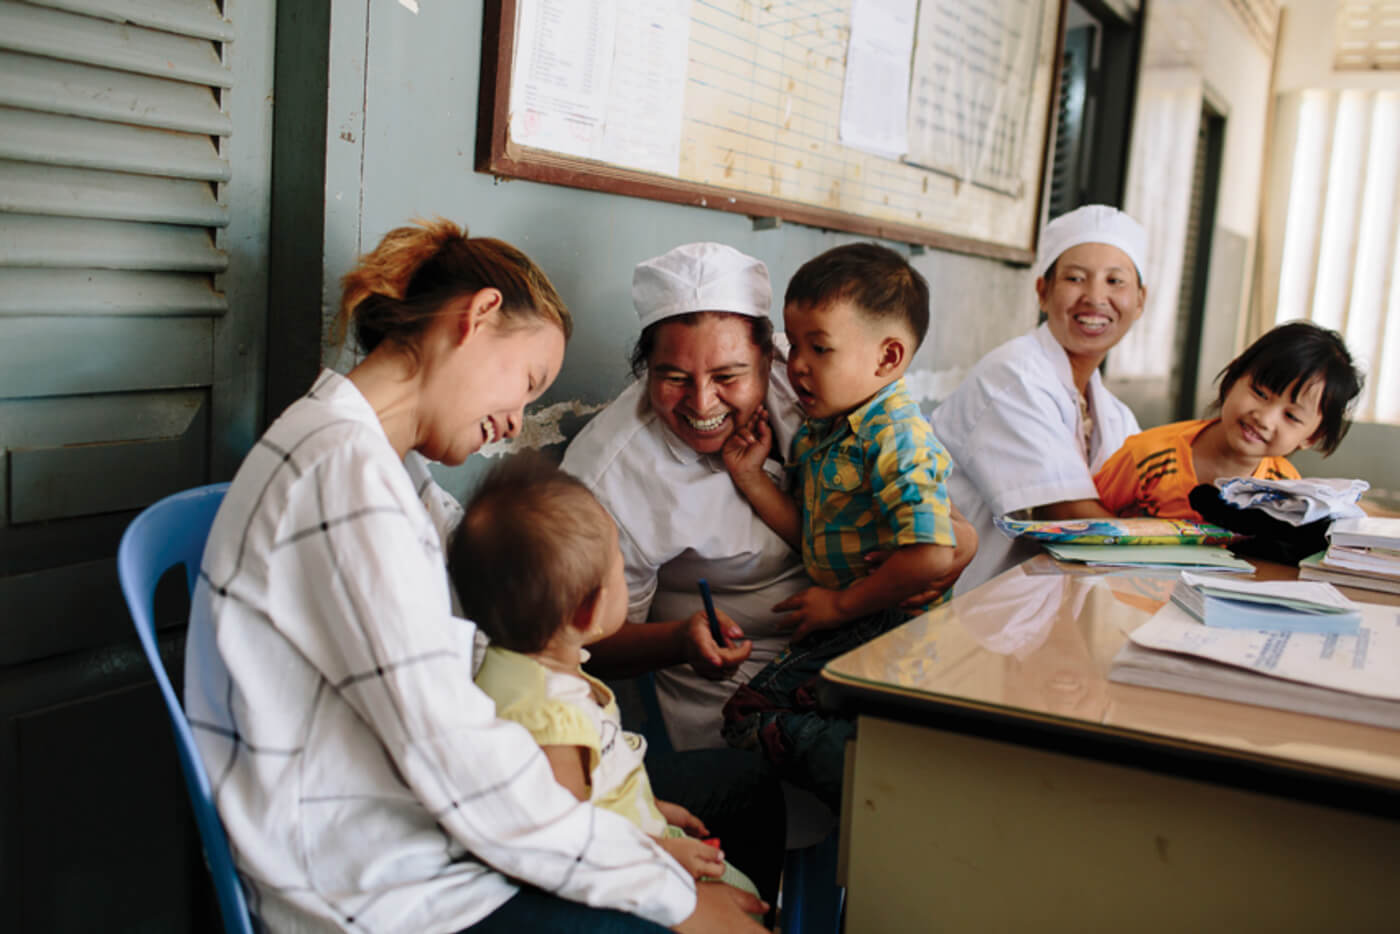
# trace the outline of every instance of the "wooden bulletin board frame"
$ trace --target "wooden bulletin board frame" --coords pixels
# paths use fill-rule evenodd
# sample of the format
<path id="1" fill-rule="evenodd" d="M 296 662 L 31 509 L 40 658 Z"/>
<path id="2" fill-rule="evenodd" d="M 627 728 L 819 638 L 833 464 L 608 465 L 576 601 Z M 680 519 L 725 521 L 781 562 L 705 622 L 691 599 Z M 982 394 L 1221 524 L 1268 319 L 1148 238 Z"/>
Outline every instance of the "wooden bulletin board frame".
<path id="1" fill-rule="evenodd" d="M 1059 94 L 1060 68 L 1054 66 L 1062 56 L 1067 0 L 1045 0 L 1043 28 L 1048 29 L 1048 16 L 1056 16 L 1048 98 L 1032 101 L 1031 121 L 1039 115 L 1040 146 L 1024 145 L 1038 156 L 1035 190 L 1022 195 L 1034 201 L 1028 239 L 1024 242 L 1002 242 L 986 237 L 968 236 L 939 226 L 908 223 L 671 176 L 525 146 L 510 138 L 512 70 L 517 58 L 516 40 L 520 0 L 486 0 L 484 20 L 476 161 L 476 170 L 501 177 L 521 179 L 701 207 L 847 232 L 1025 264 L 1032 263 L 1039 229 L 1043 187 L 1050 157 L 1055 109 L 1053 105 Z M 932 171 L 919 169 L 945 186 L 954 183 Z"/>

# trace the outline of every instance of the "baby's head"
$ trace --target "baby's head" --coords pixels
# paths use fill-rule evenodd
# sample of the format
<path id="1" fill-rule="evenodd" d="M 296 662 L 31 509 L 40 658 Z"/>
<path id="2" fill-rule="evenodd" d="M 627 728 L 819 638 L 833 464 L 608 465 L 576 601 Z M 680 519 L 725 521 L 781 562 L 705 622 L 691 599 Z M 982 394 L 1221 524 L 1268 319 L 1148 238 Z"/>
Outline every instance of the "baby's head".
<path id="1" fill-rule="evenodd" d="M 615 632 L 626 619 L 627 597 L 616 525 L 586 486 L 541 454 L 527 452 L 508 458 L 490 470 L 469 501 L 462 520 L 448 547 L 448 570 L 465 612 L 497 646 L 523 653 L 541 652 L 565 627 L 573 627 L 583 645 Z"/>
<path id="2" fill-rule="evenodd" d="M 1213 407 L 1218 408 L 1232 440 L 1252 453 L 1257 449 L 1267 455 L 1286 456 L 1302 448 L 1316 448 L 1324 457 L 1335 451 L 1349 428 L 1348 412 L 1361 392 L 1363 381 L 1340 334 L 1301 320 L 1276 326 L 1253 343 L 1218 375 L 1220 390 Z"/>
<path id="3" fill-rule="evenodd" d="M 882 387 L 902 376 L 926 335 L 929 323 L 929 287 L 923 276 L 898 252 L 875 243 L 859 242 L 832 248 L 801 266 L 787 285 L 784 306 L 785 329 L 792 344 L 788 373 L 809 416 L 820 418 L 846 413 L 864 403 Z"/>

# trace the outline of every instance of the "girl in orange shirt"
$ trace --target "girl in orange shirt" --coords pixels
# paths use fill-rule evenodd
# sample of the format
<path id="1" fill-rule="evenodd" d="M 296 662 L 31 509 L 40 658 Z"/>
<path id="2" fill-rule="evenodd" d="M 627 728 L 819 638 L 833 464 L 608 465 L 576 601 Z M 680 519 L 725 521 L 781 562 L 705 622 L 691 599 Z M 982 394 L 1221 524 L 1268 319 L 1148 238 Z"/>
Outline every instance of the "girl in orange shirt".
<path id="1" fill-rule="evenodd" d="M 1296 479 L 1300 475 L 1285 457 L 1301 449 L 1316 448 L 1326 457 L 1337 448 L 1349 427 L 1348 412 L 1361 390 L 1362 379 L 1340 334 L 1303 321 L 1281 324 L 1262 336 L 1226 367 L 1219 376 L 1218 417 L 1167 424 L 1129 437 L 1121 448 L 1105 462 L 1094 478 L 1103 506 L 1118 515 L 1202 520 L 1187 500 L 1192 487 L 1222 478 L 1245 476 L 1268 479 Z"/>

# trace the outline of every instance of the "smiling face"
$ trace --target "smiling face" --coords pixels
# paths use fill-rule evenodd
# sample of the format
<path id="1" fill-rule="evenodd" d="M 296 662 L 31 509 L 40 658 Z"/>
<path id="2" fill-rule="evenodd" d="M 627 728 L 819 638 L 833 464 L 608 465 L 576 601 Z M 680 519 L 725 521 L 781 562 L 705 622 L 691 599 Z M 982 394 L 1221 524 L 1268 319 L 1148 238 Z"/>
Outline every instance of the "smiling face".
<path id="1" fill-rule="evenodd" d="M 566 340 L 562 330 L 551 322 L 504 326 L 497 312 L 489 308 L 475 316 L 466 336 L 454 343 L 454 329 L 462 327 L 458 316 L 444 315 L 433 327 L 449 329 L 444 337 L 450 349 L 430 363 L 425 363 L 419 417 L 419 443 L 415 446 L 424 456 L 448 465 L 459 464 L 489 442 L 515 436 L 521 431 L 524 405 L 535 400 L 554 382 L 562 363 Z"/>
<path id="2" fill-rule="evenodd" d="M 882 334 L 875 323 L 867 320 L 850 301 L 842 299 L 824 304 L 790 303 L 784 309 L 785 330 L 791 342 L 788 364 L 789 378 L 807 416 L 820 419 L 846 414 L 864 404 L 897 375 L 884 366 L 889 337 Z"/>
<path id="3" fill-rule="evenodd" d="M 1230 387 L 1221 406 L 1221 421 L 1228 447 L 1239 457 L 1260 458 L 1271 456 L 1285 457 L 1312 445 L 1322 425 L 1321 401 L 1323 382 L 1315 378 L 1303 385 L 1296 382 L 1280 393 L 1275 393 L 1254 381 L 1249 374 L 1245 374 Z"/>
<path id="4" fill-rule="evenodd" d="M 751 326 L 746 316 L 708 312 L 690 320 L 665 321 L 658 325 L 654 345 L 647 364 L 648 397 L 653 410 L 677 436 L 700 454 L 718 453 L 737 425 L 747 425 L 767 393 L 769 365 L 753 340 Z"/>
<path id="5" fill-rule="evenodd" d="M 1100 364 L 1109 350 L 1124 336 L 1142 313 L 1146 294 L 1132 260 L 1119 248 L 1100 243 L 1085 243 L 1069 248 L 1056 259 L 1050 280 L 1036 280 L 1036 291 L 1051 333 L 1071 358 L 1091 370 Z"/>

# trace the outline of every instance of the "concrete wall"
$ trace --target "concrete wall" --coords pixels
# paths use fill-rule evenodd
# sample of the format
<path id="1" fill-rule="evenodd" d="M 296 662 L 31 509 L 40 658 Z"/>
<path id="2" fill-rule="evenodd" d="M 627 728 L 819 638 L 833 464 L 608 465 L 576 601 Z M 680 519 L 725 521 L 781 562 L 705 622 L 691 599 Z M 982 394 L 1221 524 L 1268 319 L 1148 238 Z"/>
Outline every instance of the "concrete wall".
<path id="1" fill-rule="evenodd" d="M 1211 262 L 1206 290 L 1206 333 L 1215 342 L 1203 348 L 1199 371 L 1215 373 L 1219 357 L 1228 360 L 1243 346 L 1243 312 L 1249 302 L 1264 165 L 1272 52 L 1254 36 L 1233 5 L 1217 0 L 1156 0 L 1148 5 L 1143 60 L 1124 208 L 1141 220 L 1149 231 L 1148 304 L 1142 321 L 1109 358 L 1110 384 L 1134 409 L 1143 425 L 1157 424 L 1170 419 L 1170 356 L 1160 351 L 1175 342 L 1185 234 L 1191 191 L 1191 168 L 1202 104 L 1207 103 L 1226 118 Z M 1197 396 L 1198 411 L 1207 394 Z"/>
<path id="2" fill-rule="evenodd" d="M 483 0 L 420 0 L 416 5 L 386 0 L 336 0 L 332 8 L 327 146 L 326 230 L 323 308 L 328 313 L 335 307 L 338 277 L 387 230 L 415 216 L 442 215 L 469 226 L 474 233 L 500 237 L 526 250 L 548 273 L 575 314 L 578 325 L 559 380 L 541 404 L 572 403 L 581 411 L 612 398 L 626 382 L 626 357 L 639 330 L 629 297 L 633 265 L 682 242 L 720 240 L 767 262 L 777 295 L 800 264 L 826 248 L 857 238 L 790 224 L 757 232 L 745 216 L 522 181 L 499 181 L 474 171 Z M 914 384 L 929 401 L 948 392 L 964 369 L 989 350 L 1035 324 L 1032 282 L 1025 268 L 970 256 L 930 250 L 911 259 L 931 284 L 935 310 L 928 339 L 915 360 Z M 442 476 L 453 492 L 460 492 L 480 468 L 473 465 Z M 559 426 L 568 435 L 581 423 L 566 418 Z"/>

